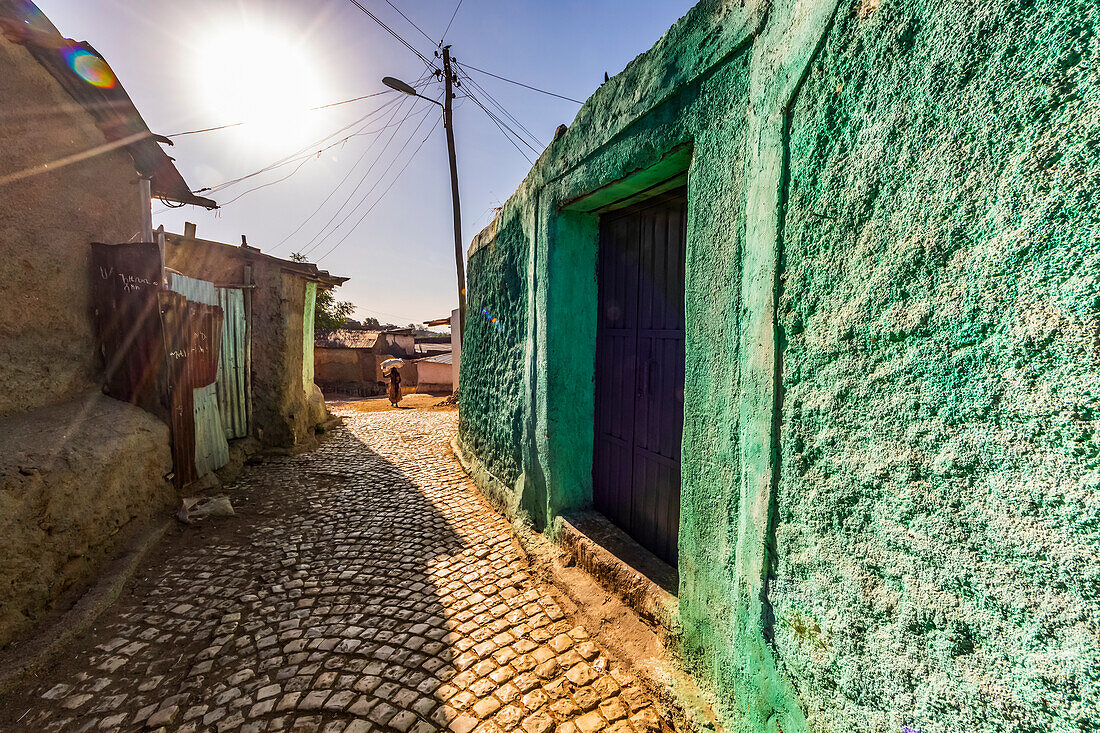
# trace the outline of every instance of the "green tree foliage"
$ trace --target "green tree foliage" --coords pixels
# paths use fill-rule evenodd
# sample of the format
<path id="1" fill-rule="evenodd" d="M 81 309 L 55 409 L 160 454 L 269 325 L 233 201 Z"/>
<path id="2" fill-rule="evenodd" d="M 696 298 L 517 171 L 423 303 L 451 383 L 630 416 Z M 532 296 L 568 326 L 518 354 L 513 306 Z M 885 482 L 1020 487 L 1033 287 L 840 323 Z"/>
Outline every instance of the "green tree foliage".
<path id="1" fill-rule="evenodd" d="M 344 327 L 355 308 L 354 304 L 349 301 L 337 301 L 331 289 L 318 290 L 316 297 L 315 318 L 315 331 L 320 332 L 336 330 Z"/>

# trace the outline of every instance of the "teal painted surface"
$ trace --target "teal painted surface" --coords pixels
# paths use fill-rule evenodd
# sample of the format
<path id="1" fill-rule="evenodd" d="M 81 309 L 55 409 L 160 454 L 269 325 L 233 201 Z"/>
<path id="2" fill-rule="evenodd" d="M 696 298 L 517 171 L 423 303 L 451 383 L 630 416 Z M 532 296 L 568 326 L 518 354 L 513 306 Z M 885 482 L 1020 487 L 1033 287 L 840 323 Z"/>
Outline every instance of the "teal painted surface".
<path id="1" fill-rule="evenodd" d="M 193 389 L 193 395 L 195 431 L 195 462 L 198 476 L 203 476 L 224 466 L 229 462 L 228 444 L 222 424 L 216 390 L 216 383 L 200 388 Z"/>
<path id="2" fill-rule="evenodd" d="M 167 277 L 169 289 L 182 295 L 192 302 L 215 306 L 219 304 L 215 285 L 211 282 L 190 277 L 174 272 L 167 272 Z"/>
<path id="3" fill-rule="evenodd" d="M 523 386 L 522 382 L 526 332 L 527 279 L 526 256 L 527 244 L 519 214 L 514 211 L 502 213 L 497 222 L 492 244 L 471 255 L 468 282 L 468 307 L 465 332 L 462 344 L 462 376 L 459 383 L 460 400 L 474 408 L 460 412 L 460 429 L 469 451 L 481 457 L 489 471 L 509 487 L 519 479 L 521 468 Z"/>
<path id="4" fill-rule="evenodd" d="M 217 292 L 218 304 L 222 307 L 224 315 L 217 382 L 217 396 L 222 424 L 226 437 L 230 439 L 247 437 L 249 433 L 247 406 L 248 402 L 249 334 L 245 306 L 244 291 L 239 288 L 219 288 Z"/>
<path id="5" fill-rule="evenodd" d="M 734 731 L 857 731 L 1075 731 L 1100 729 L 1100 472 L 1097 430 L 1100 231 L 1100 79 L 1096 3 L 776 0 L 772 2 L 704 2 L 587 102 L 566 134 L 554 142 L 470 253 L 469 299 L 524 335 L 505 345 L 471 317 L 462 358 L 460 440 L 465 451 L 512 488 L 505 505 L 518 517 L 553 532 L 555 515 L 590 503 L 596 214 L 561 209 L 618 181 L 636 189 L 673 149 L 688 145 L 687 361 L 680 539 L 679 654 L 717 698 Z"/>
<path id="6" fill-rule="evenodd" d="M 314 358 L 314 337 L 317 284 L 313 282 L 307 282 L 304 303 L 302 380 L 303 388 L 307 395 L 312 395 L 314 388 L 315 365 Z"/>
<path id="7" fill-rule="evenodd" d="M 822 731 L 889 730 L 907 724 L 920 731 L 1100 731 L 1100 440 L 1097 435 L 1100 388 L 1100 287 L 1100 39 L 1100 5 L 1071 1 L 1012 3 L 883 2 L 874 12 L 847 12 L 837 19 L 793 109 L 790 139 L 790 201 L 785 226 L 785 286 L 779 318 L 785 341 L 782 459 L 774 592 L 777 652 Z"/>

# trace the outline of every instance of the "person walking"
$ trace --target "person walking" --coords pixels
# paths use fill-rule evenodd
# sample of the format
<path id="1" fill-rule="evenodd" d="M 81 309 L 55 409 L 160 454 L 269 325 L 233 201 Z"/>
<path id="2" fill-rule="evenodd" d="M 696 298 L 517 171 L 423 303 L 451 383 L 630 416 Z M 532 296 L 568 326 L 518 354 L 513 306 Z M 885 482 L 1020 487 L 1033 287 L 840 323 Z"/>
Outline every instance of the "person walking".
<path id="1" fill-rule="evenodd" d="M 402 397 L 401 392 L 401 377 L 397 367 L 395 366 L 390 369 L 388 374 L 389 380 L 388 395 L 393 407 L 397 407 Z"/>

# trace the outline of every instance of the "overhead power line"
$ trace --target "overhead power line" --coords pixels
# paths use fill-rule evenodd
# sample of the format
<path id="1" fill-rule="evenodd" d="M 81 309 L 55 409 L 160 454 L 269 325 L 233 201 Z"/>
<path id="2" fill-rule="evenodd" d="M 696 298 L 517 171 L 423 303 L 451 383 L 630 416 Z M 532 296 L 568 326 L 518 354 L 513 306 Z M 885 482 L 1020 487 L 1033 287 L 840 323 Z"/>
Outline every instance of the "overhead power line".
<path id="1" fill-rule="evenodd" d="M 308 159 L 329 149 L 344 144 L 348 140 L 360 134 L 374 134 L 361 132 L 371 118 L 395 103 L 403 100 L 403 98 L 395 98 L 349 124 L 322 138 L 301 148 L 297 151 L 278 160 L 256 171 L 217 185 L 200 189 L 195 193 L 220 191 L 231 186 L 254 177 L 302 159 Z M 313 147 L 323 144 L 340 133 L 361 124 L 357 132 L 320 149 L 314 150 Z"/>
<path id="2" fill-rule="evenodd" d="M 428 68 L 434 71 L 438 71 L 437 67 L 423 54 L 404 38 L 385 23 L 376 15 L 359 2 L 359 0 L 348 0 L 385 30 L 409 50 L 419 57 Z"/>
<path id="3" fill-rule="evenodd" d="M 170 138 L 222 130 L 249 124 L 256 122 L 258 120 L 250 120 L 211 127 L 177 133 L 165 136 Z M 351 103 L 378 96 L 392 93 L 392 90 L 386 90 L 377 92 L 310 108 L 306 111 L 316 111 Z"/>
<path id="4" fill-rule="evenodd" d="M 389 0 L 386 0 L 387 4 L 397 12 L 403 18 L 425 37 L 429 42 L 434 43 L 434 40 L 418 25 L 410 18 L 397 6 Z"/>
<path id="5" fill-rule="evenodd" d="M 475 90 L 477 94 L 484 98 L 513 123 L 532 141 L 542 150 L 547 146 L 534 134 L 517 118 L 513 115 L 486 89 L 470 76 L 464 70 L 460 69 L 464 83 Z"/>
<path id="6" fill-rule="evenodd" d="M 270 170 L 295 162 L 301 161 L 292 172 L 280 179 L 254 187 L 243 192 L 232 199 L 221 204 L 223 208 L 228 205 L 251 193 L 268 187 L 284 181 L 295 175 L 303 166 L 311 160 L 319 158 L 320 154 L 329 149 L 343 144 L 354 137 L 377 134 L 394 125 L 386 124 L 380 128 L 367 132 L 357 132 L 317 151 L 306 154 L 297 158 L 293 158 L 278 166 L 274 166 Z M 367 151 L 374 145 L 368 146 Z"/>
<path id="7" fill-rule="evenodd" d="M 310 221 L 317 215 L 347 181 L 373 148 L 377 141 L 377 137 L 363 152 L 357 161 L 352 165 L 344 176 L 329 193 L 316 209 L 308 216 L 291 232 L 272 248 L 273 250 L 279 248 L 299 232 Z M 412 86 L 417 87 L 429 76 L 426 72 Z M 346 200 L 339 208 L 332 218 L 328 223 L 332 221 L 339 212 L 343 209 L 347 202 Z M 368 175 L 374 164 L 373 163 L 364 176 Z M 354 190 L 358 190 L 358 186 L 363 182 L 359 183 L 350 195 L 354 195 Z M 397 109 L 394 114 L 390 119 L 396 116 Z M 322 229 L 327 228 L 327 223 Z"/>
<path id="8" fill-rule="evenodd" d="M 463 0 L 459 0 L 453 13 L 441 37 L 439 44 L 439 46 L 442 46 L 448 32 L 454 20 L 457 15 L 458 11 L 462 4 Z"/>
<path id="9" fill-rule="evenodd" d="M 474 67 L 466 63 L 460 64 L 465 68 L 470 69 L 503 81 L 554 97 L 580 104 L 584 104 L 583 101 L 564 96 L 520 82 Z"/>
<path id="10" fill-rule="evenodd" d="M 350 211 L 333 226 L 337 219 L 345 210 L 355 197 L 357 193 L 366 182 L 375 168 L 385 155 L 401 127 L 413 114 L 414 108 L 410 102 L 410 107 L 396 124 L 395 129 L 389 136 L 362 176 L 351 191 L 329 219 L 306 244 L 298 249 L 304 254 L 314 250 L 322 244 L 352 216 L 357 207 L 362 204 L 362 200 L 352 206 Z M 391 117 L 391 121 L 401 111 L 400 105 Z"/>
<path id="11" fill-rule="evenodd" d="M 441 122 L 441 118 L 437 118 L 433 126 L 422 140 L 401 169 L 386 188 L 345 235 L 334 245 L 316 260 L 319 262 L 325 258 L 346 241 L 357 228 L 383 199 L 386 195 L 393 187 L 407 169 L 421 149 Z"/>
<path id="12" fill-rule="evenodd" d="M 516 144 L 515 140 L 518 140 L 531 149 L 538 153 L 528 142 L 521 137 L 474 96 L 467 90 L 467 96 L 477 104 L 495 124 L 505 136 L 529 163 L 533 165 L 534 162 L 526 152 Z"/>
<path id="13" fill-rule="evenodd" d="M 343 226 L 367 200 L 368 198 L 383 180 L 408 146 L 412 141 L 416 134 L 431 114 L 431 110 L 427 110 L 420 118 L 420 121 L 410 134 L 404 143 L 385 168 L 371 187 L 364 195 L 360 202 L 353 207 L 337 224 L 319 239 L 315 237 L 311 244 L 301 251 L 305 255 L 317 249 Z M 380 153 L 376 161 L 381 159 L 384 155 L 386 150 L 396 135 L 396 131 L 387 141 L 386 145 Z M 363 216 L 352 227 L 348 234 L 352 231 L 363 221 Z M 344 241 L 348 237 L 347 233 L 340 241 Z M 411 108 L 410 111 L 406 116 L 406 120 L 411 114 Z"/>

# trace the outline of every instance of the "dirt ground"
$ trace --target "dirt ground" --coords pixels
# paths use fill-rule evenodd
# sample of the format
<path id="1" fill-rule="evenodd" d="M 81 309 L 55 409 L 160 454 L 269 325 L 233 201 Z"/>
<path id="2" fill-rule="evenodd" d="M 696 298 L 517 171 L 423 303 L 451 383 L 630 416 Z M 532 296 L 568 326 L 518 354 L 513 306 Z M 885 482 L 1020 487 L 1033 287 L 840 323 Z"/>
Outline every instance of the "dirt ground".
<path id="1" fill-rule="evenodd" d="M 398 410 L 447 411 L 457 411 L 457 405 L 447 403 L 449 398 L 444 395 L 420 394 L 415 393 L 404 395 L 397 408 L 392 407 L 387 396 L 379 396 L 367 398 L 330 398 L 325 401 L 331 409 L 338 407 L 342 410 L 349 410 L 364 413 Z"/>

